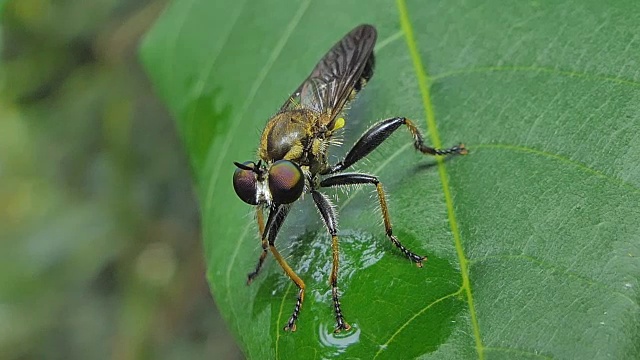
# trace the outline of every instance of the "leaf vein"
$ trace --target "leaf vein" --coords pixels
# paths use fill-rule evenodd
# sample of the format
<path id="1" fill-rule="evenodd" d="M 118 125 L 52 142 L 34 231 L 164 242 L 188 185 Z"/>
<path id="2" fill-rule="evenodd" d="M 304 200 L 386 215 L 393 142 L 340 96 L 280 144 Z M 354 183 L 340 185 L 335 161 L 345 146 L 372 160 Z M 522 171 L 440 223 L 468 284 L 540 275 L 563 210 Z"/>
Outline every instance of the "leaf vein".
<path id="1" fill-rule="evenodd" d="M 479 144 L 474 146 L 475 149 L 498 149 L 516 151 L 537 155 L 560 161 L 574 166 L 585 172 L 592 174 L 616 184 L 621 187 L 626 187 L 634 193 L 640 193 L 640 187 L 619 178 L 604 173 L 585 164 L 558 154 L 553 153 L 521 145 L 501 144 Z"/>
<path id="2" fill-rule="evenodd" d="M 175 78 L 176 72 L 172 70 L 176 68 L 176 56 L 177 52 L 176 50 L 180 36 L 181 36 L 187 21 L 188 21 L 189 15 L 196 1 L 192 0 L 185 8 L 184 16 L 179 20 L 179 24 L 174 32 L 175 36 L 166 38 L 169 45 L 167 47 L 168 50 L 167 53 L 172 55 L 171 60 L 166 63 L 168 65 L 166 78 L 171 78 L 171 83 L 175 83 Z"/>
<path id="3" fill-rule="evenodd" d="M 230 40 L 232 31 L 235 27 L 246 4 L 246 0 L 245 0 L 231 16 L 233 18 L 226 32 L 222 36 L 224 37 L 220 44 L 211 55 L 211 59 L 206 67 L 198 77 L 200 79 L 193 88 L 192 93 L 198 98 L 203 95 L 204 88 L 210 75 L 213 70 L 222 50 Z M 195 112 L 195 108 L 194 106 L 188 117 L 191 118 Z"/>
<path id="4" fill-rule="evenodd" d="M 398 31 L 387 38 L 379 42 L 376 46 L 374 51 L 377 53 L 385 47 L 401 38 L 403 35 L 402 31 Z"/>
<path id="5" fill-rule="evenodd" d="M 551 264 L 530 255 L 522 254 L 497 254 L 495 255 L 488 255 L 473 259 L 469 259 L 469 265 L 473 265 L 486 260 L 499 259 L 517 259 L 526 261 L 546 269 L 566 275 L 566 276 L 580 280 L 591 286 L 595 286 L 607 290 L 616 295 L 618 295 L 627 300 L 632 304 L 640 308 L 640 304 L 629 296 L 619 291 L 615 290 L 603 282 L 592 279 L 571 271 L 567 268 Z"/>
<path id="6" fill-rule="evenodd" d="M 471 319 L 471 323 L 477 352 L 480 360 L 484 359 L 483 345 L 476 313 L 473 300 L 466 258 L 462 244 L 454 209 L 453 200 L 449 186 L 448 177 L 443 158 L 436 158 L 447 210 L 449 223 L 454 240 L 454 242 L 460 265 L 462 280 L 462 287 L 465 291 Z M 417 78 L 425 109 L 427 125 L 433 145 L 437 148 L 441 148 L 442 144 L 439 135 L 435 119 L 433 106 L 431 99 L 429 85 L 430 81 L 420 56 L 416 42 L 414 38 L 412 26 L 406 4 L 404 0 L 397 0 L 397 5 L 400 17 L 400 21 L 416 73 Z"/>
<path id="7" fill-rule="evenodd" d="M 247 96 L 242 108 L 234 119 L 237 121 L 232 121 L 232 126 L 226 137 L 219 154 L 216 155 L 217 161 L 212 172 L 213 175 L 210 180 L 205 202 L 205 208 L 210 210 L 213 199 L 213 193 L 220 174 L 220 167 L 222 166 L 223 160 L 229 148 L 241 121 L 236 120 L 243 117 L 248 110 L 264 80 L 266 76 L 280 54 L 293 31 L 308 8 L 311 1 L 307 0 L 302 3 L 285 30 L 280 39 L 271 53 L 267 61 L 256 78 Z M 208 152 L 214 151 L 212 146 Z"/>
<path id="8" fill-rule="evenodd" d="M 521 354 L 526 354 L 535 356 L 544 359 L 548 359 L 550 360 L 554 358 L 545 355 L 539 354 L 536 353 L 531 351 L 520 349 L 513 348 L 493 347 L 485 347 L 485 350 L 490 351 L 498 351 L 510 353 Z"/>
<path id="9" fill-rule="evenodd" d="M 563 70 L 554 68 L 537 66 L 533 65 L 527 66 L 522 66 L 513 65 L 509 66 L 484 66 L 464 68 L 449 71 L 438 74 L 431 77 L 431 81 L 435 81 L 452 76 L 475 73 L 508 72 L 520 72 L 547 73 L 561 75 L 569 77 L 582 78 L 593 80 L 601 80 L 636 87 L 640 87 L 640 81 L 637 81 L 623 78 L 604 75 L 592 74 L 584 72 Z"/>
<path id="10" fill-rule="evenodd" d="M 292 282 L 290 282 L 286 289 L 282 298 L 276 323 L 276 331 L 275 352 L 275 358 L 279 360 L 279 344 L 280 334 L 279 325 L 281 322 L 284 309 L 284 306 L 285 300 L 290 291 L 292 286 Z"/>
<path id="11" fill-rule="evenodd" d="M 230 15 L 233 19 L 230 26 L 228 27 L 226 32 L 222 35 L 224 39 L 220 42 L 220 46 L 215 49 L 211 55 L 211 59 L 206 67 L 197 78 L 199 79 L 191 91 L 192 95 L 188 96 L 198 99 L 203 95 L 208 80 L 223 49 L 230 40 L 232 31 L 235 27 L 238 20 L 247 2 L 243 1 L 234 13 Z M 193 127 L 197 125 L 193 118 L 197 110 L 197 106 L 193 106 L 185 118 L 187 125 L 190 126 L 187 133 L 197 133 L 198 130 L 194 131 Z"/>
<path id="12" fill-rule="evenodd" d="M 235 309 L 234 305 L 236 302 L 232 301 L 232 296 L 231 289 L 236 288 L 231 285 L 231 275 L 234 264 L 240 249 L 240 245 L 243 241 L 247 234 L 251 223 L 247 223 L 237 242 L 236 246 L 230 258 L 230 262 L 226 272 L 227 292 L 227 301 L 232 314 L 233 314 L 234 318 L 238 318 Z M 243 339 L 243 335 L 242 331 L 238 331 L 238 335 Z"/>
<path id="13" fill-rule="evenodd" d="M 464 287 L 460 287 L 458 290 L 452 293 L 448 294 L 433 301 L 416 313 L 401 325 L 389 338 L 383 345 L 382 344 L 373 359 L 375 359 L 382 353 L 398 334 L 404 330 L 410 323 L 425 312 L 430 308 L 443 301 L 449 298 L 457 296 L 464 291 Z"/>

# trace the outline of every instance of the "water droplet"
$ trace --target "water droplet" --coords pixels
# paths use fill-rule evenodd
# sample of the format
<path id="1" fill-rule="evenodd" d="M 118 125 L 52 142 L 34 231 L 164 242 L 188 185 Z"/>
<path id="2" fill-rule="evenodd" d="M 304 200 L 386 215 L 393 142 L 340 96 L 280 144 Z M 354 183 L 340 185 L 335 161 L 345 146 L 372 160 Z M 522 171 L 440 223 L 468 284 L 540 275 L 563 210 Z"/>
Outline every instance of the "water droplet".
<path id="1" fill-rule="evenodd" d="M 355 323 L 351 323 L 351 329 L 348 331 L 343 331 L 339 333 L 334 333 L 333 328 L 329 328 L 325 323 L 321 323 L 319 329 L 319 338 L 322 345 L 326 347 L 335 349 L 335 356 L 344 353 L 348 347 L 359 342 L 361 330 Z"/>

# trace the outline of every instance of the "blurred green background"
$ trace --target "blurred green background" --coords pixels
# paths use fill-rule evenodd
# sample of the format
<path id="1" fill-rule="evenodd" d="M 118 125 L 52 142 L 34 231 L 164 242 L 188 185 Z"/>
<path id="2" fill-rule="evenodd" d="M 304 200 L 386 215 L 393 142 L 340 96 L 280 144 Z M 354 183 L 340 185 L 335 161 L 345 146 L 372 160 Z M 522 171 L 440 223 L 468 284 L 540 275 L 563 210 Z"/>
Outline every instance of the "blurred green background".
<path id="1" fill-rule="evenodd" d="M 166 1 L 93 0 L 89 1 L 14 0 L 0 3 L 2 9 L 0 87 L 0 359 L 234 359 L 243 358 L 218 315 L 205 281 L 198 209 L 193 194 L 189 166 L 170 115 L 159 102 L 138 62 L 137 49 L 140 39 L 165 7 Z"/>

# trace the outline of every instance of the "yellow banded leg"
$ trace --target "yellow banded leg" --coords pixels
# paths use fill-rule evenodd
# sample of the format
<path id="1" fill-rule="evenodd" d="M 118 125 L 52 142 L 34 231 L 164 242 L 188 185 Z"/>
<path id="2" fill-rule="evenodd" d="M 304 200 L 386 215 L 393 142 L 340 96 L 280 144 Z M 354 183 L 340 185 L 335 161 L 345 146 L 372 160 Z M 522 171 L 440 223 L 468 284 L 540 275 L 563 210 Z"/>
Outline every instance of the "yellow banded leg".
<path id="1" fill-rule="evenodd" d="M 332 288 L 332 298 L 333 300 L 337 326 L 334 332 L 338 333 L 343 330 L 349 330 L 351 327 L 344 319 L 341 309 L 338 292 L 337 283 L 338 270 L 339 260 L 339 249 L 338 238 L 335 234 L 332 237 L 332 254 L 333 260 L 332 269 L 330 277 L 330 285 Z"/>
<path id="2" fill-rule="evenodd" d="M 257 276 L 263 265 L 267 255 L 268 243 L 266 238 L 264 234 L 265 227 L 264 218 L 262 207 L 258 206 L 256 209 L 256 218 L 258 223 L 258 227 L 259 235 L 261 238 L 262 252 L 259 258 L 258 262 L 254 271 L 248 274 L 247 279 L 247 285 L 251 284 L 251 283 L 255 278 Z"/>
<path id="3" fill-rule="evenodd" d="M 460 144 L 447 149 L 438 149 L 430 147 L 424 145 L 424 138 L 422 134 L 415 124 L 409 119 L 403 118 L 405 124 L 408 128 L 412 135 L 414 139 L 414 147 L 418 150 L 425 154 L 436 155 L 446 155 L 455 154 L 466 155 L 468 152 L 464 144 Z"/>
<path id="4" fill-rule="evenodd" d="M 337 283 L 339 259 L 339 247 L 337 233 L 337 217 L 333 206 L 328 198 L 323 194 L 315 190 L 311 192 L 315 203 L 318 209 L 321 214 L 328 231 L 332 238 L 332 259 L 333 257 L 332 269 L 329 281 L 332 291 L 332 298 L 334 305 L 336 320 L 336 327 L 335 332 L 337 333 L 343 330 L 349 330 L 350 326 L 344 319 L 340 304 Z"/>
<path id="5" fill-rule="evenodd" d="M 383 217 L 386 234 L 390 241 L 398 248 L 402 251 L 404 255 L 413 261 L 419 267 L 423 267 L 422 261 L 428 260 L 426 256 L 420 256 L 414 253 L 401 244 L 395 235 L 393 235 L 392 229 L 392 225 L 390 219 L 388 208 L 386 201 L 386 197 L 381 182 L 376 182 L 376 188 Z"/>
<path id="6" fill-rule="evenodd" d="M 296 285 L 299 289 L 299 291 L 295 307 L 293 313 L 289 319 L 287 324 L 284 328 L 285 331 L 296 331 L 296 322 L 299 316 L 302 305 L 304 298 L 305 283 L 301 279 L 292 269 L 287 263 L 277 250 L 274 245 L 269 245 L 271 251 L 274 256 L 287 275 Z"/>
<path id="7" fill-rule="evenodd" d="M 382 212 L 386 234 L 390 241 L 398 248 L 402 251 L 404 255 L 417 264 L 418 267 L 422 267 L 422 261 L 426 260 L 427 258 L 414 253 L 402 245 L 398 239 L 393 234 L 391 221 L 384 191 L 382 185 L 376 177 L 371 175 L 355 173 L 348 173 L 336 175 L 326 178 L 320 182 L 320 187 L 333 187 L 354 185 L 363 184 L 370 184 L 375 185 L 379 200 L 380 207 Z"/>
<path id="8" fill-rule="evenodd" d="M 420 131 L 413 122 L 403 117 L 395 117 L 389 119 L 383 120 L 375 124 L 365 132 L 347 154 L 343 160 L 333 166 L 329 166 L 320 173 L 324 175 L 329 174 L 334 174 L 343 171 L 359 161 L 370 153 L 381 144 L 402 125 L 406 125 L 412 135 L 414 142 L 414 147 L 424 154 L 437 155 L 452 155 L 459 154 L 463 155 L 469 153 L 463 143 L 449 148 L 443 149 L 433 148 L 425 145 L 424 138 Z"/>

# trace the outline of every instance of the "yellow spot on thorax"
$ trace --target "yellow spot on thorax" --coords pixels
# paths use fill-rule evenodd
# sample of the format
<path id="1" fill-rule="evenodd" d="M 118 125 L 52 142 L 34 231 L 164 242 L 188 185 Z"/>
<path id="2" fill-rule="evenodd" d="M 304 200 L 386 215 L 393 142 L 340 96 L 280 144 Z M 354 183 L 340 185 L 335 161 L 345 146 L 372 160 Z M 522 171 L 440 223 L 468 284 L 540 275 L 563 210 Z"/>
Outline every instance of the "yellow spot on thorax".
<path id="1" fill-rule="evenodd" d="M 341 118 L 336 119 L 334 126 L 332 130 L 333 131 L 335 131 L 343 127 L 344 127 L 345 123 L 345 119 L 343 117 L 339 117 Z"/>

